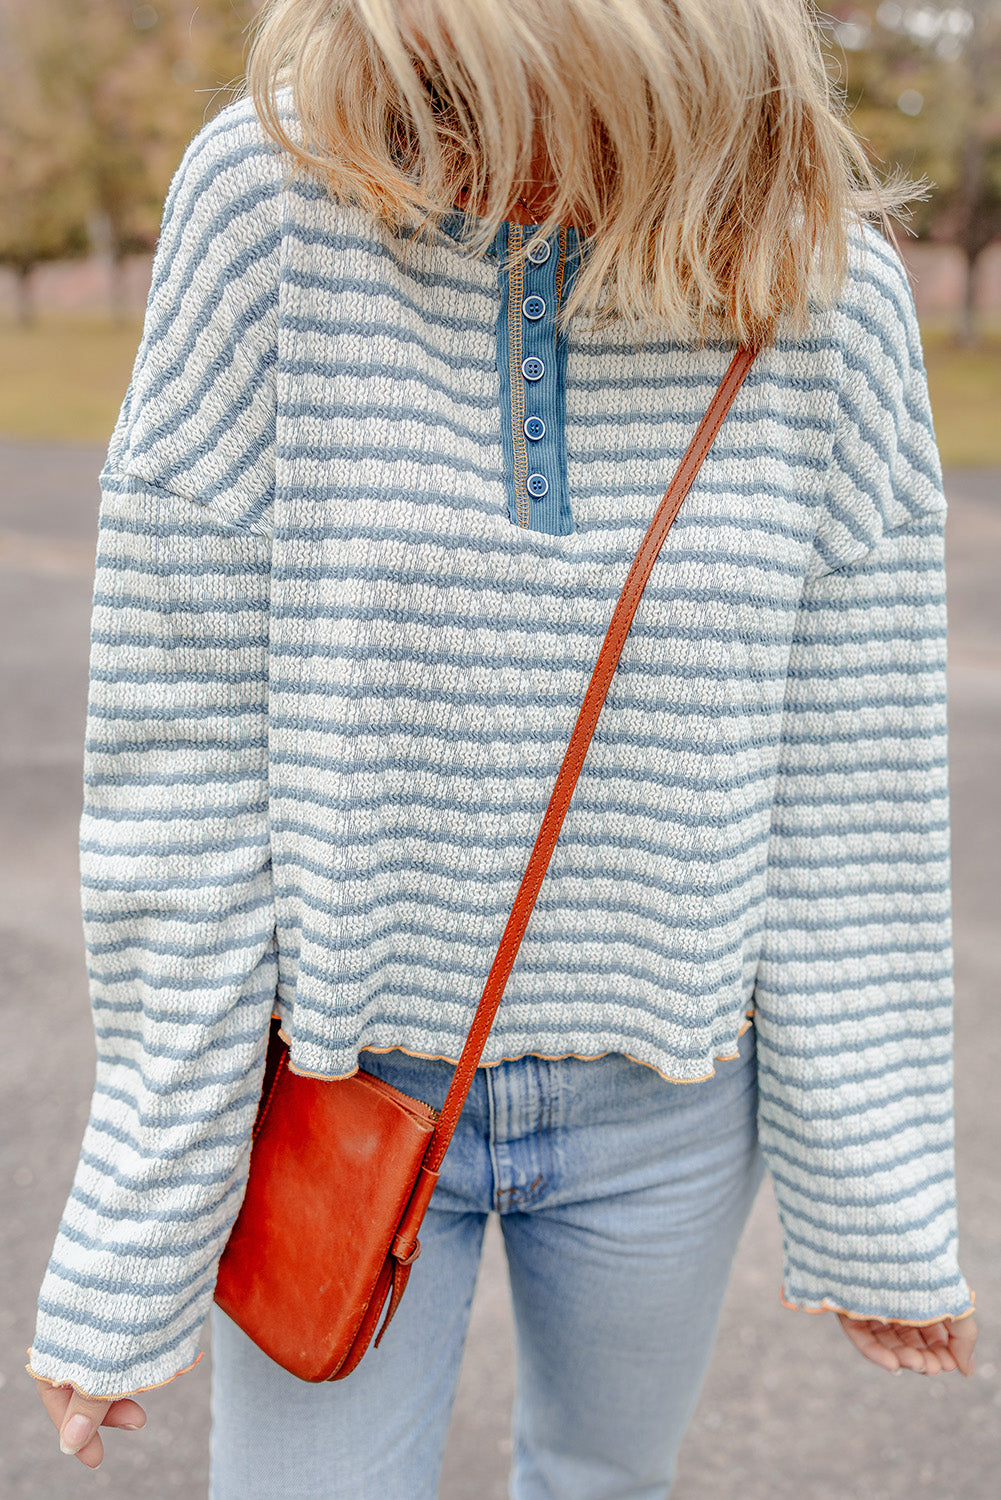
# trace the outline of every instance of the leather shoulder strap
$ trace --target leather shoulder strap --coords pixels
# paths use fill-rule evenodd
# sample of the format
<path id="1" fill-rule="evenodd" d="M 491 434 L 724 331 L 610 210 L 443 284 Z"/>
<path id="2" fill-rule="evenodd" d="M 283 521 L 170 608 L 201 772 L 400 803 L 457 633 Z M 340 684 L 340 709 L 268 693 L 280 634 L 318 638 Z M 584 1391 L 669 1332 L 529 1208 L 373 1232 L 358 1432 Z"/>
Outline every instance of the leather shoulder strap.
<path id="1" fill-rule="evenodd" d="M 425 1158 L 424 1171 L 436 1174 L 444 1157 L 471 1084 L 562 825 L 607 692 L 641 596 L 663 542 L 758 351 L 754 346 L 739 346 L 649 526 L 627 576 L 609 626 L 531 854 Z"/>

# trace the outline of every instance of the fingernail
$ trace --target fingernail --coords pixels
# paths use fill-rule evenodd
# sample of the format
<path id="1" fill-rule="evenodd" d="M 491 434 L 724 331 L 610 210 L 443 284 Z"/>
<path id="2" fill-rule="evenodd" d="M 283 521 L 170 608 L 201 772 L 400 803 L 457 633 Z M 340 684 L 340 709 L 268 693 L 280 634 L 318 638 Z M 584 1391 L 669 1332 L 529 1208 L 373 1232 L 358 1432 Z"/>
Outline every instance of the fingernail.
<path id="1" fill-rule="evenodd" d="M 94 1427 L 90 1420 L 80 1412 L 71 1417 L 60 1432 L 60 1450 L 65 1454 L 74 1455 L 86 1443 L 94 1431 Z"/>

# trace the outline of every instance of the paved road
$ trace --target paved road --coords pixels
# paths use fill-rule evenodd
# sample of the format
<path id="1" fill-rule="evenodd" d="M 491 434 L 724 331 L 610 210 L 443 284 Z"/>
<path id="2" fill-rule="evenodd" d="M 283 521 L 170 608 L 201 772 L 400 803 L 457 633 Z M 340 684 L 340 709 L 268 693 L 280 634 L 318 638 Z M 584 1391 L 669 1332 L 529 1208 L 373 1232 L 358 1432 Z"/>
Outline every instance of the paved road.
<path id="1" fill-rule="evenodd" d="M 945 1500 L 995 1500 L 1001 1463 L 1001 1353 L 998 1342 L 1001 1283 L 996 1143 L 1001 1137 L 1001 1038 L 996 999 L 1001 824 L 996 771 L 1001 729 L 1001 616 L 996 579 L 1001 552 L 1001 473 L 949 475 L 950 667 L 957 1003 L 956 1081 L 962 1265 L 977 1294 L 981 1338 L 977 1376 L 890 1377 L 859 1359 L 833 1317 L 786 1311 L 778 1301 L 780 1240 L 770 1185 L 764 1184 L 737 1258 L 710 1375 L 683 1449 L 674 1500 L 902 1500 L 925 1494 Z M 0 743 L 4 847 L 0 899 L 4 960 L 0 974 L 6 1043 L 0 1056 L 5 1121 L 0 1136 L 0 1226 L 6 1279 L 0 1309 L 1 1494 L 9 1500 L 67 1500 L 86 1495 L 142 1500 L 205 1495 L 207 1363 L 152 1397 L 149 1430 L 116 1443 L 101 1470 L 90 1476 L 59 1455 L 22 1364 L 31 1333 L 32 1304 L 72 1173 L 86 1112 L 93 1067 L 77 901 L 76 846 L 90 597 L 100 449 L 88 446 L 43 447 L 0 440 L 0 640 L 4 641 Z M 512 1344 L 499 1243 L 490 1236 L 451 1433 L 441 1500 L 504 1500 Z"/>

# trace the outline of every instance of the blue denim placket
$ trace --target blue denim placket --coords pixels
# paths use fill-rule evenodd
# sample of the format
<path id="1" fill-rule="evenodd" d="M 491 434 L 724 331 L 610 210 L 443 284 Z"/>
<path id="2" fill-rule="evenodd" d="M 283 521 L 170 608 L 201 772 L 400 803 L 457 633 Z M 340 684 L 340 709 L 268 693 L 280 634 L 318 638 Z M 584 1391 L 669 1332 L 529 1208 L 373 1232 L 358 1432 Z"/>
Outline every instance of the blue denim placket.
<path id="1" fill-rule="evenodd" d="M 579 249 L 577 230 L 563 226 L 550 240 L 538 243 L 533 257 L 522 252 L 535 227 L 506 222 L 498 236 L 500 299 L 497 324 L 497 352 L 502 442 L 510 521 L 522 527 L 564 536 L 574 531 L 566 474 L 565 401 L 567 356 L 567 334 L 557 332 L 556 319 L 578 269 Z"/>
<path id="2" fill-rule="evenodd" d="M 574 226 L 561 227 L 550 239 L 537 245 L 531 258 L 523 250 L 537 227 L 504 221 L 489 248 L 488 256 L 498 263 L 499 301 L 496 334 L 500 430 L 509 519 L 517 526 L 564 536 L 575 531 L 567 480 L 565 417 L 567 335 L 557 331 L 556 320 L 576 277 L 580 259 L 580 237 Z M 445 234 L 462 244 L 470 217 L 458 208 L 443 217 L 441 227 Z"/>

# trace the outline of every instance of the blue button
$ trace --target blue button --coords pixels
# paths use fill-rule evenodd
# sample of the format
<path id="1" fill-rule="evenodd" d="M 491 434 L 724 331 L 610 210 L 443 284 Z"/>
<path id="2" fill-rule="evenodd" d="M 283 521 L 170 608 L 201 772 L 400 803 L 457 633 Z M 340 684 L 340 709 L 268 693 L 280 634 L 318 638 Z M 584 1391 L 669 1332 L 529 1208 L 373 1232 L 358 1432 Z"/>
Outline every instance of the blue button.
<path id="1" fill-rule="evenodd" d="M 546 431 L 546 426 L 543 420 L 537 416 L 531 416 L 524 421 L 524 430 L 526 437 L 533 441 L 537 441 L 543 437 Z"/>
<path id="2" fill-rule="evenodd" d="M 536 265 L 544 264 L 550 257 L 551 253 L 551 244 L 547 241 L 540 241 L 527 251 L 527 257 L 529 261 Z"/>
<path id="3" fill-rule="evenodd" d="M 526 380 L 533 382 L 539 380 L 545 372 L 544 362 L 536 356 L 530 356 L 522 360 L 521 365 L 522 374 Z"/>
<path id="4" fill-rule="evenodd" d="M 541 296 L 534 294 L 525 298 L 522 305 L 522 310 L 525 317 L 530 320 L 536 320 L 542 317 L 546 310 L 546 302 Z"/>
<path id="5" fill-rule="evenodd" d="M 545 476 L 540 473 L 534 473 L 529 475 L 526 481 L 526 487 L 530 495 L 534 498 L 542 498 L 548 491 L 549 486 Z"/>

